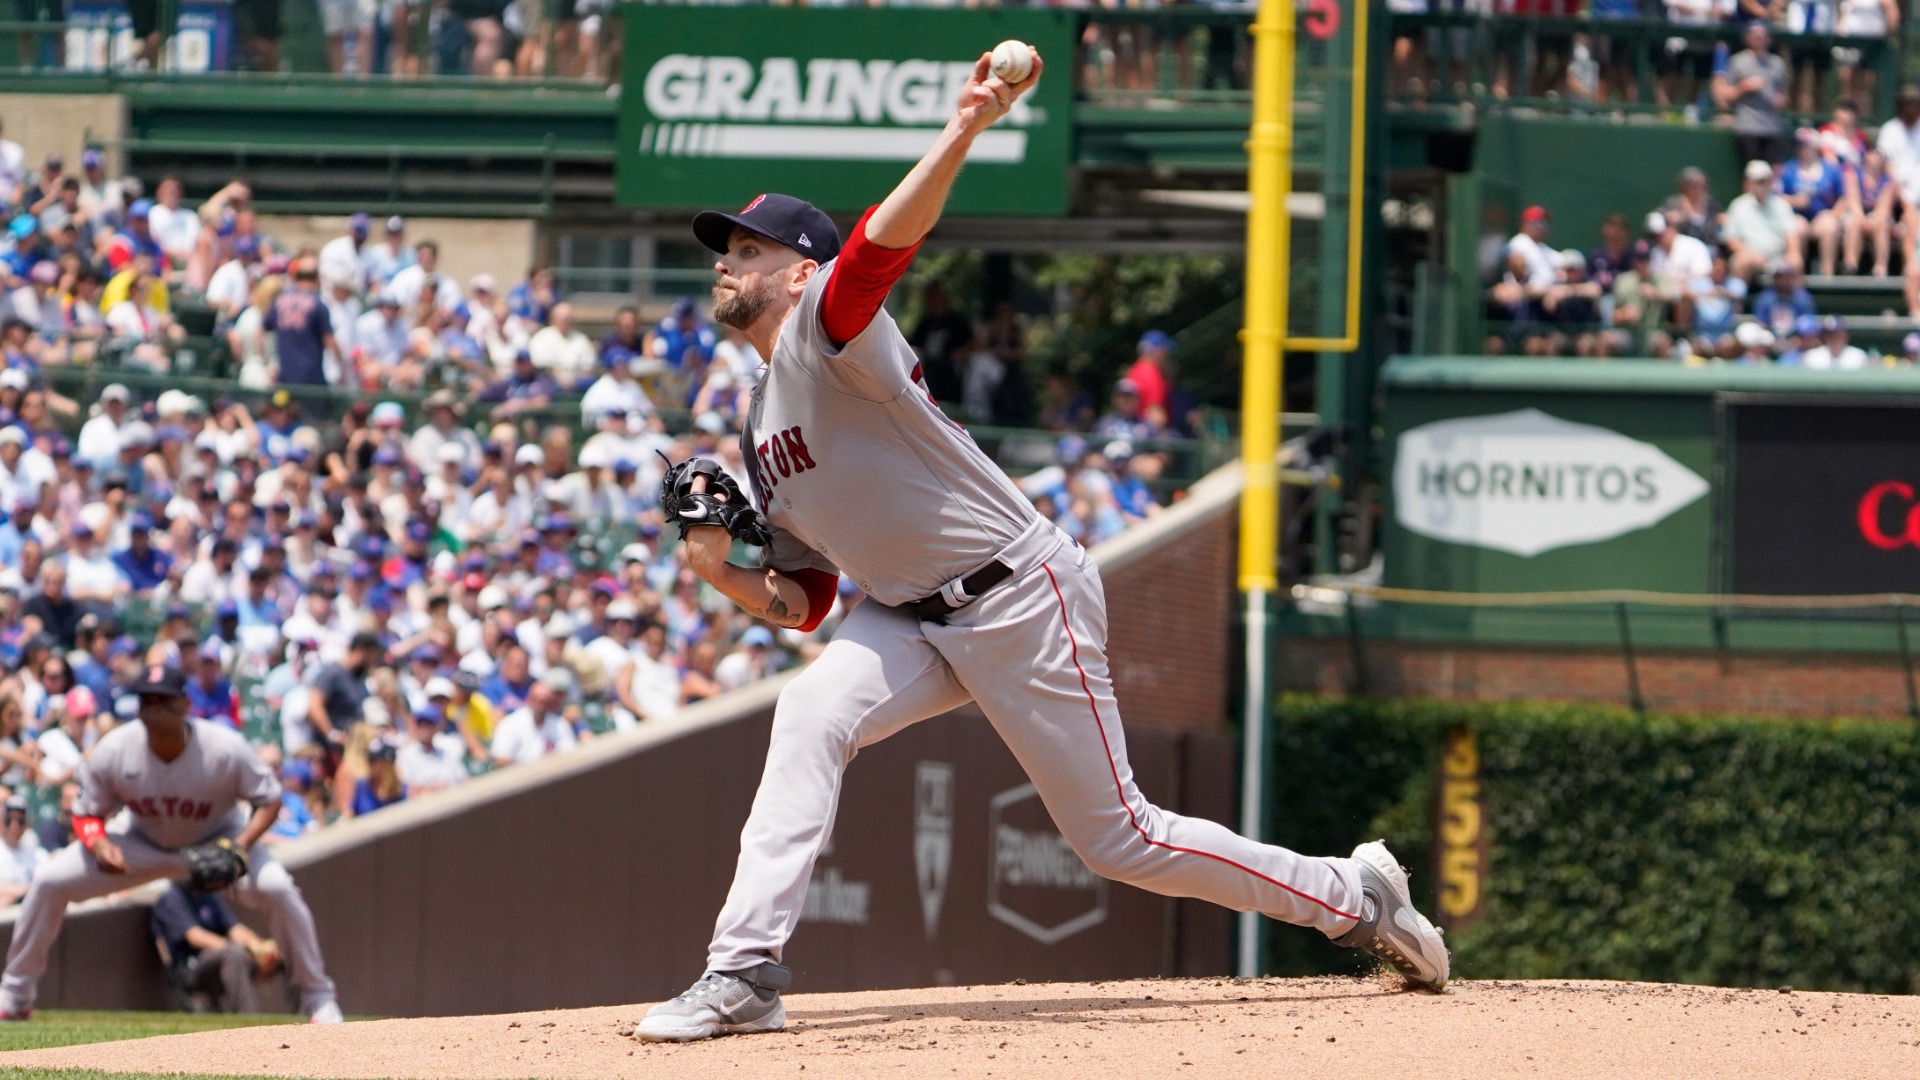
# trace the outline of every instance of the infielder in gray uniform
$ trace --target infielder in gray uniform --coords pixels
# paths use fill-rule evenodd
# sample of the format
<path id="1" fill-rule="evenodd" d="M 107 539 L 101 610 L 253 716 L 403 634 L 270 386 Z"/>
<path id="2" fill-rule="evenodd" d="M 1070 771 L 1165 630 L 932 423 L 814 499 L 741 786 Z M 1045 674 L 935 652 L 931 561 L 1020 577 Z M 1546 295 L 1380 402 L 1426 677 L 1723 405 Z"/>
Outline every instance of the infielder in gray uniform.
<path id="1" fill-rule="evenodd" d="M 735 214 L 704 212 L 694 219 L 695 235 L 716 252 L 715 320 L 742 329 L 768 362 L 749 411 L 742 440 L 756 504 L 771 534 L 760 569 L 727 563 L 737 518 L 722 476 L 689 468 L 690 497 L 666 499 L 679 516 L 693 569 L 744 610 L 785 627 L 812 628 L 831 606 L 837 571 L 848 574 L 874 601 L 856 606 L 818 660 L 785 688 L 778 703 L 765 770 L 745 828 L 735 878 L 710 946 L 705 975 L 685 993 L 650 1010 L 637 1031 L 646 1040 L 679 1040 L 781 1029 L 790 974 L 778 961 L 801 913 L 812 866 L 832 827 L 843 770 L 859 749 L 919 721 L 974 700 L 1027 771 L 1059 829 L 1091 870 L 1166 895 L 1197 897 L 1304 926 L 1385 959 L 1411 984 L 1438 991 L 1448 979 L 1449 958 L 1440 935 L 1411 903 L 1405 872 L 1381 843 L 1363 844 L 1348 858 L 1315 858 L 1246 840 L 1220 824 L 1168 814 L 1147 802 L 1133 782 L 1104 649 L 1107 627 L 1101 580 L 1088 554 L 1037 513 L 997 466 L 931 401 L 916 357 L 881 303 L 936 220 L 970 144 L 1040 78 L 1039 57 L 1028 79 L 1012 86 L 991 74 L 984 54 L 941 136 L 895 190 L 862 218 L 843 248 L 831 219 L 801 200 L 768 193 Z"/>
<path id="2" fill-rule="evenodd" d="M 69 905 L 161 878 L 182 879 L 189 875 L 188 857 L 181 850 L 226 838 L 247 855 L 248 873 L 231 885 L 236 901 L 266 913 L 271 931 L 287 958 L 303 1012 L 315 1023 L 342 1022 L 333 983 L 326 974 L 312 917 L 289 872 L 258 841 L 274 823 L 281 806 L 281 785 L 239 733 L 218 724 L 188 719 L 185 675 L 172 666 L 154 665 L 132 689 L 140 697 L 140 721 L 120 727 L 103 737 L 77 771 L 80 793 L 73 807 L 76 841 L 52 856 L 35 876 L 16 921 L 0 991 L 0 1020 L 25 1020 L 30 1016 L 38 984 Z"/>

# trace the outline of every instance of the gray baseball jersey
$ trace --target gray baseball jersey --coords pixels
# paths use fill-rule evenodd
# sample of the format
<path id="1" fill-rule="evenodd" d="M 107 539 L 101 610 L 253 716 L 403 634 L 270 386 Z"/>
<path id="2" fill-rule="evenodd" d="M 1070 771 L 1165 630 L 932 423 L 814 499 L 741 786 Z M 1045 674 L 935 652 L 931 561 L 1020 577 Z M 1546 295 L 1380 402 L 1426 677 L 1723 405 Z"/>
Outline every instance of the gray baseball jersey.
<path id="1" fill-rule="evenodd" d="M 742 441 L 757 503 L 776 532 L 765 561 L 778 569 L 839 569 L 880 602 L 892 607 L 921 598 L 988 562 L 1028 531 L 1038 516 L 1027 500 L 968 434 L 939 410 L 928 393 L 917 359 L 887 311 L 880 310 L 861 334 L 837 350 L 826 336 L 819 315 L 824 289 L 837 264 L 830 261 L 814 274 L 781 331 L 765 376 L 754 391 Z"/>
<path id="2" fill-rule="evenodd" d="M 133 832 L 160 848 L 174 850 L 239 830 L 246 817 L 236 804 L 244 802 L 256 807 L 276 803 L 282 793 L 280 783 L 238 732 L 215 723 L 190 720 L 191 733 L 186 750 L 172 762 L 163 762 L 149 750 L 145 725 L 137 721 L 118 728 L 103 737 L 77 773 L 81 791 L 74 805 L 74 815 L 110 818 L 123 807 L 129 812 Z"/>

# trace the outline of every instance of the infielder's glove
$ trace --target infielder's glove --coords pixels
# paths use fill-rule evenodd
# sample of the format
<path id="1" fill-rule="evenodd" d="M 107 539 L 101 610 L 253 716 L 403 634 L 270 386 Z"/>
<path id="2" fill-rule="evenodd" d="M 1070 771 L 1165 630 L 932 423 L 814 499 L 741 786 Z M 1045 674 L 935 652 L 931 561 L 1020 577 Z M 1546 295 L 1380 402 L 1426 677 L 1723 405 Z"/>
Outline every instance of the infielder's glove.
<path id="1" fill-rule="evenodd" d="M 766 546 L 771 538 L 767 525 L 735 480 L 712 459 L 692 457 L 677 463 L 669 463 L 661 482 L 660 500 L 665 517 L 678 525 L 683 539 L 690 528 L 712 525 L 722 527 L 734 538 L 756 546 Z M 705 492 L 694 492 L 693 482 L 696 477 L 706 477 Z"/>
<path id="2" fill-rule="evenodd" d="M 230 839 L 221 838 L 214 841 L 180 849 L 190 871 L 185 886 L 194 892 L 213 892 L 227 888 L 248 873 L 249 865 L 245 852 Z"/>

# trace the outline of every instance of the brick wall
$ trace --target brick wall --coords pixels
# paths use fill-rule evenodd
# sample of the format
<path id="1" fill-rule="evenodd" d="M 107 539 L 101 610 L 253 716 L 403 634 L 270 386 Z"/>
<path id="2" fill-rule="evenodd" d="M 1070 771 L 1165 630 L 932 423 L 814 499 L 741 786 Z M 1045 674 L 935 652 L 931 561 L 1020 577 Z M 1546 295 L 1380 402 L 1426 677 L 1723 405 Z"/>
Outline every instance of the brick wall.
<path id="1" fill-rule="evenodd" d="M 1102 571 L 1109 611 L 1109 654 L 1119 703 L 1127 723 L 1177 731 L 1220 731 L 1226 726 L 1236 619 L 1237 513 L 1230 506 L 1157 546 L 1150 554 Z"/>
<path id="2" fill-rule="evenodd" d="M 1287 638 L 1281 642 L 1277 684 L 1284 689 L 1338 693 L 1357 692 L 1390 697 L 1431 697 L 1493 700 L 1517 698 L 1627 704 L 1630 699 L 1627 665 L 1618 650 L 1552 649 L 1361 640 L 1362 678 L 1357 678 L 1352 646 L 1346 639 Z M 1684 652 L 1640 653 L 1635 659 L 1640 688 L 1646 706 L 1651 710 L 1830 717 L 1906 717 L 1908 708 L 1907 678 L 1898 656 Z"/>

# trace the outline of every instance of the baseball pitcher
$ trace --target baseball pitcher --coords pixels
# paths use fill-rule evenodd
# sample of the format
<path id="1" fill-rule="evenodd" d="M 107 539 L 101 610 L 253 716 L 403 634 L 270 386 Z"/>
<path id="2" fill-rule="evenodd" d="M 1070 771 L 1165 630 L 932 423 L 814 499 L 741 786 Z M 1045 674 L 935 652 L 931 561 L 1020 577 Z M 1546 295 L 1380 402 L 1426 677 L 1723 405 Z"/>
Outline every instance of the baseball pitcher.
<path id="1" fill-rule="evenodd" d="M 1026 769 L 1058 828 L 1093 872 L 1166 895 L 1195 897 L 1311 928 L 1390 962 L 1408 983 L 1438 992 L 1448 981 L 1449 957 L 1439 933 L 1413 908 L 1404 871 L 1380 842 L 1361 845 L 1349 858 L 1314 858 L 1244 839 L 1222 825 L 1163 812 L 1142 797 L 1131 774 L 1105 652 L 1107 621 L 1100 579 L 1088 554 L 1036 512 L 992 460 L 930 398 L 919 362 L 882 303 L 938 217 L 971 143 L 1041 77 L 1037 53 L 1028 77 L 1009 85 L 982 55 L 943 133 L 888 197 L 865 214 L 844 244 L 828 216 L 799 198 L 765 193 L 736 213 L 701 212 L 693 233 L 716 253 L 715 320 L 742 330 L 768 362 L 746 418 L 743 441 L 752 499 L 716 468 L 693 459 L 663 478 L 663 503 L 681 528 L 693 569 L 748 612 L 783 626 L 810 630 L 828 613 L 842 571 L 872 598 L 854 609 L 817 661 L 783 690 L 730 894 L 719 916 L 703 975 L 687 992 L 649 1011 L 637 1032 L 643 1039 L 675 1041 L 782 1029 L 790 973 L 779 961 L 800 916 L 811 869 L 831 830 L 844 769 L 861 747 L 972 700 Z M 727 562 L 734 537 L 765 543 L 762 568 Z"/>
<path id="2" fill-rule="evenodd" d="M 132 689 L 140 697 L 139 721 L 116 729 L 103 738 L 78 770 L 80 793 L 73 808 L 76 841 L 54 855 L 35 876 L 18 915 L 0 988 L 0 1020 L 26 1021 L 68 905 L 162 878 L 179 879 L 196 892 L 231 888 L 236 901 L 267 913 L 271 935 L 284 948 L 303 1013 L 314 1023 L 341 1023 L 334 985 L 325 971 L 312 917 L 288 870 L 257 843 L 274 823 L 282 805 L 280 784 L 238 732 L 219 724 L 189 719 L 185 674 L 170 665 L 153 665 Z"/>

